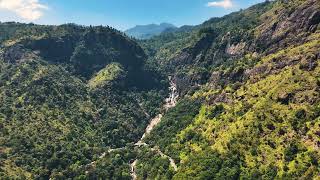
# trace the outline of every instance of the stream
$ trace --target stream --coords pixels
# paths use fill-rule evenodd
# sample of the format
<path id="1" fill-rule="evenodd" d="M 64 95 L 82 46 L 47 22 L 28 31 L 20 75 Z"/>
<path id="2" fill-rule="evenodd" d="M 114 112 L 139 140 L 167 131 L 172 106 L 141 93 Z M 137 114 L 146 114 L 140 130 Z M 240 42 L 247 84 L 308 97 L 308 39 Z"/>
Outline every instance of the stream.
<path id="1" fill-rule="evenodd" d="M 173 81 L 171 77 L 169 77 L 170 83 L 170 88 L 169 86 L 170 93 L 168 98 L 166 98 L 165 103 L 163 106 L 163 107 L 165 111 L 164 113 L 170 109 L 171 108 L 175 107 L 179 96 L 175 82 Z M 151 120 L 145 131 L 145 132 L 137 143 L 135 143 L 135 146 L 141 147 L 142 146 L 149 146 L 147 143 L 143 142 L 144 138 L 149 134 L 150 134 L 153 129 L 160 123 L 163 116 L 163 113 L 156 116 L 156 117 Z M 168 158 L 170 162 L 170 164 L 174 169 L 176 172 L 178 168 L 174 160 L 169 156 L 165 154 L 158 148 L 151 148 L 151 150 L 157 152 L 161 157 Z M 131 176 L 133 180 L 137 180 L 136 167 L 138 160 L 138 159 L 135 159 L 130 165 L 131 172 Z"/>
<path id="2" fill-rule="evenodd" d="M 169 97 L 165 99 L 165 103 L 163 106 L 164 112 L 160 114 L 159 114 L 151 120 L 149 124 L 146 128 L 144 133 L 142 136 L 139 141 L 134 144 L 136 147 L 149 146 L 148 144 L 143 141 L 146 136 L 151 133 L 152 130 L 160 123 L 164 113 L 168 111 L 171 108 L 175 107 L 179 96 L 177 89 L 177 87 L 175 83 L 171 77 L 169 77 L 170 82 L 170 86 L 169 88 L 170 92 Z M 169 156 L 165 154 L 158 148 L 151 148 L 151 150 L 158 153 L 161 157 L 169 159 L 171 165 L 176 172 L 178 168 L 174 160 Z M 137 162 L 138 164 L 138 159 L 135 159 L 130 165 L 130 174 L 133 180 L 137 180 L 136 168 Z M 123 149 L 125 148 L 118 148 L 114 149 L 109 149 L 108 151 L 101 154 L 98 159 L 100 159 L 104 158 L 107 154 L 108 153 L 119 150 Z M 86 167 L 95 166 L 96 162 L 97 161 L 94 161 L 86 165 Z M 146 112 L 147 117 L 149 116 Z M 88 171 L 86 171 L 87 175 Z"/>

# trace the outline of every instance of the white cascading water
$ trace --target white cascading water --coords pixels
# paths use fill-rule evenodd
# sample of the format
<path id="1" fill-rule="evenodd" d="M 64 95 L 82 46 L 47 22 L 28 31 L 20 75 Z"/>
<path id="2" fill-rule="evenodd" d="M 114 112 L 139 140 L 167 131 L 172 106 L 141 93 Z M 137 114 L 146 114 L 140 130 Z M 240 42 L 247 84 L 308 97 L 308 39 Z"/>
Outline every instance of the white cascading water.
<path id="1" fill-rule="evenodd" d="M 168 98 L 166 98 L 165 103 L 163 106 L 165 110 L 166 111 L 167 111 L 171 108 L 175 107 L 178 99 L 179 98 L 179 94 L 177 90 L 177 86 L 173 79 L 170 77 L 169 76 L 170 84 L 170 88 L 169 86 L 170 93 Z M 160 123 L 163 116 L 163 114 L 160 114 L 151 120 L 145 131 L 145 132 L 141 138 L 136 144 L 135 142 L 135 146 L 141 147 L 142 146 L 147 146 L 149 145 L 142 141 L 146 136 L 146 135 L 150 134 L 153 129 Z M 161 157 L 169 158 L 170 164 L 174 169 L 176 172 L 177 170 L 177 166 L 174 161 L 170 156 L 164 154 L 160 149 L 156 148 L 151 148 L 152 151 L 155 151 L 160 154 Z M 137 180 L 136 167 L 138 160 L 138 159 L 136 159 L 130 164 L 131 168 L 131 176 L 133 180 Z"/>
<path id="2" fill-rule="evenodd" d="M 176 84 L 173 79 L 169 76 L 170 84 L 170 88 L 169 86 L 170 93 L 168 98 L 166 98 L 165 103 L 163 106 L 165 112 L 172 108 L 176 106 L 177 101 L 179 97 L 179 93 L 178 93 Z M 163 116 L 163 114 L 160 114 L 151 120 L 145 131 L 145 132 L 137 143 L 135 143 L 135 146 L 139 147 L 144 146 L 148 146 L 148 144 L 144 142 L 143 141 L 146 136 L 151 133 L 152 130 L 160 123 Z M 170 165 L 175 169 L 173 170 L 177 171 L 177 166 L 174 161 L 171 157 L 165 154 L 158 148 L 151 148 L 151 150 L 157 152 L 161 157 L 168 158 L 170 162 Z M 137 166 L 138 159 L 135 159 L 130 165 L 130 170 L 132 179 L 135 180 L 137 179 L 136 168 L 136 164 Z M 118 148 L 116 149 L 109 149 L 107 152 L 109 153 L 114 151 L 124 149 L 122 148 Z M 100 155 L 98 159 L 101 159 L 105 157 L 107 153 L 105 151 L 104 153 Z M 94 161 L 90 163 L 85 166 L 93 166 L 97 163 Z"/>

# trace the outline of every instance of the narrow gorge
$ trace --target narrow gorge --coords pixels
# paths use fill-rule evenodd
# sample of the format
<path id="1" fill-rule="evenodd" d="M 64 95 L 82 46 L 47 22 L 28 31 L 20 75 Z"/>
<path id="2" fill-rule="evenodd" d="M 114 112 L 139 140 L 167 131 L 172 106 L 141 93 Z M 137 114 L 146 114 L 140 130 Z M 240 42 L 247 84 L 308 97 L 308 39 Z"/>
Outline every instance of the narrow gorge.
<path id="1" fill-rule="evenodd" d="M 74 24 L 52 25 L 43 25 L 14 22 L 0 22 L 0 179 L 112 179 L 116 180 L 189 179 L 318 179 L 320 171 L 320 0 L 275 0 L 262 2 L 221 17 L 209 18 L 201 24 L 170 29 L 147 39 L 136 39 L 110 26 L 87 26 Z M 131 17 L 120 14 L 126 19 Z"/>
<path id="2" fill-rule="evenodd" d="M 154 128 L 160 123 L 163 116 L 169 109 L 175 107 L 179 97 L 179 94 L 177 90 L 177 86 L 173 78 L 169 76 L 170 85 L 169 89 L 170 93 L 168 98 L 166 98 L 165 103 L 163 106 L 163 110 L 164 109 L 162 113 L 157 115 L 156 117 L 151 120 L 140 140 L 136 143 L 135 144 L 136 147 L 143 147 L 141 146 L 149 147 L 149 144 L 148 144 L 144 142 L 144 138 L 151 133 Z M 150 147 L 151 151 L 154 151 L 158 153 L 161 157 L 169 159 L 170 163 L 170 164 L 174 169 L 176 172 L 178 168 L 174 160 L 169 156 L 163 153 L 159 148 L 155 147 Z M 135 180 L 137 179 L 137 176 L 136 171 L 137 167 L 138 159 L 135 159 L 130 165 L 131 175 L 132 179 Z"/>
<path id="3" fill-rule="evenodd" d="M 170 161 L 170 164 L 176 172 L 178 168 L 174 160 L 174 159 L 169 156 L 165 154 L 157 147 L 150 147 L 149 144 L 145 143 L 144 140 L 146 136 L 150 134 L 155 127 L 160 123 L 162 118 L 167 111 L 171 108 L 175 107 L 179 97 L 179 92 L 178 94 L 177 86 L 173 78 L 169 76 L 170 85 L 169 88 L 169 96 L 165 99 L 165 103 L 163 105 L 162 112 L 152 119 L 151 120 L 146 128 L 144 133 L 140 139 L 139 140 L 139 141 L 134 144 L 134 147 L 140 148 L 141 147 L 146 147 L 150 148 L 150 150 L 158 153 L 161 157 L 166 158 Z M 108 153 L 111 153 L 115 151 L 123 150 L 126 147 L 119 147 L 121 148 L 109 149 L 100 155 L 97 160 L 91 162 L 85 166 L 86 168 L 87 169 L 94 166 L 98 160 L 105 158 Z M 138 159 L 135 159 L 131 161 L 130 166 L 130 170 L 132 179 L 135 180 L 137 179 L 136 170 L 136 166 L 138 162 Z M 88 174 L 88 171 L 86 171 L 86 174 Z"/>

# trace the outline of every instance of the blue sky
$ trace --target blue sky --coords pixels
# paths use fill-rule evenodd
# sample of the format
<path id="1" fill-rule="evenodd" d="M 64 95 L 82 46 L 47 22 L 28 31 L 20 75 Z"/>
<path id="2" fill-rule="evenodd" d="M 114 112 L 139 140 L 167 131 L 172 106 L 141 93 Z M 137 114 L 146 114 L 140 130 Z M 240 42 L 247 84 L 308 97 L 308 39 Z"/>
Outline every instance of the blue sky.
<path id="1" fill-rule="evenodd" d="M 212 17 L 218 17 L 240 9 L 250 7 L 248 6 L 264 1 L 262 0 L 177 0 L 0 0 L 0 21 L 8 21 L 31 22 L 42 24 L 53 24 L 74 23 L 88 25 L 109 25 L 121 30 L 127 29 L 136 25 L 165 22 L 172 23 L 178 26 L 185 25 L 192 25 L 199 24 Z"/>

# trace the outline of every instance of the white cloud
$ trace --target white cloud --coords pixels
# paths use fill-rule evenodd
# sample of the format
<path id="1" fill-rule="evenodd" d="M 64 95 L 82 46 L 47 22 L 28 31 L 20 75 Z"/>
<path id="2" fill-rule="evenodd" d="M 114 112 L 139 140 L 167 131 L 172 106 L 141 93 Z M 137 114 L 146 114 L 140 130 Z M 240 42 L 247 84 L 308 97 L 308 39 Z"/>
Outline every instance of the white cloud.
<path id="1" fill-rule="evenodd" d="M 221 0 L 223 1 L 208 2 L 207 6 L 210 7 L 222 7 L 226 9 L 228 8 L 232 8 L 233 6 L 233 4 L 231 0 Z"/>
<path id="2" fill-rule="evenodd" d="M 30 21 L 36 20 L 42 17 L 43 16 L 44 10 L 48 9 L 48 7 L 40 3 L 39 0 L 0 0 L 0 11 L 1 9 L 13 12 L 22 18 Z"/>

